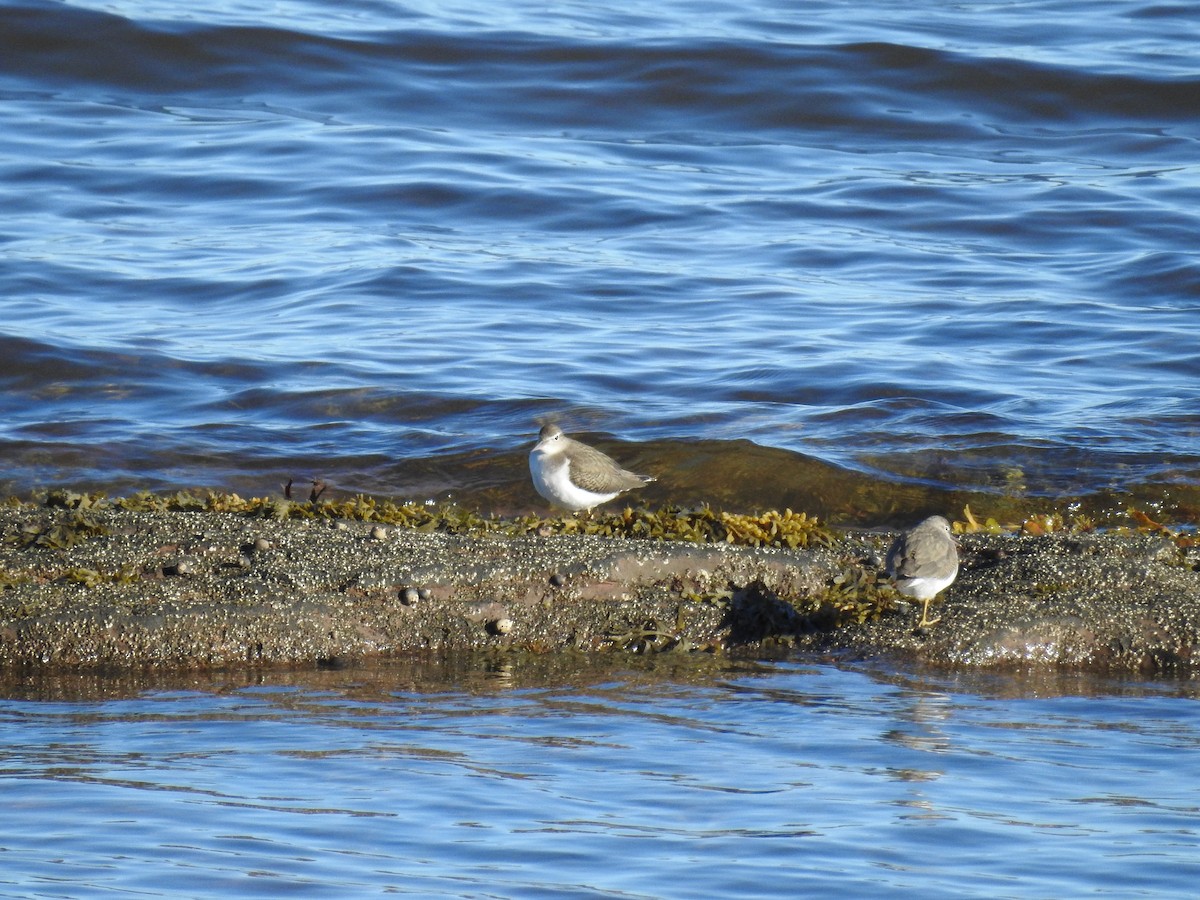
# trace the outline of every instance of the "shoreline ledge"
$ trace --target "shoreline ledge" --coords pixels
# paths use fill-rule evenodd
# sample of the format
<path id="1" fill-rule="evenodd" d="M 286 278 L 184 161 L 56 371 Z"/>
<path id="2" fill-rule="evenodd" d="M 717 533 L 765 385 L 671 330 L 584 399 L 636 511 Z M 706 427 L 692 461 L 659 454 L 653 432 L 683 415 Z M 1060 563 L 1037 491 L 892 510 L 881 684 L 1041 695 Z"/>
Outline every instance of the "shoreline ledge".
<path id="1" fill-rule="evenodd" d="M 825 653 L 855 657 L 896 656 L 950 668 L 1063 668 L 1193 677 L 1200 662 L 1200 546 L 1159 526 L 1037 534 L 969 533 L 960 535 L 960 577 L 932 607 L 941 623 L 915 633 L 920 608 L 891 590 L 880 570 L 893 531 L 833 531 L 789 512 L 748 517 L 706 512 L 679 525 L 783 537 L 796 548 L 610 536 L 603 520 L 483 520 L 491 525 L 440 527 L 421 522 L 384 524 L 408 507 L 366 508 L 367 517 L 347 517 L 348 506 L 220 499 L 115 501 L 61 491 L 40 505 L 12 500 L 0 507 L 0 663 L 3 669 L 208 669 L 338 661 L 416 651 L 719 653 L 741 656 Z M 626 511 L 609 518 L 639 529 L 656 514 Z"/>

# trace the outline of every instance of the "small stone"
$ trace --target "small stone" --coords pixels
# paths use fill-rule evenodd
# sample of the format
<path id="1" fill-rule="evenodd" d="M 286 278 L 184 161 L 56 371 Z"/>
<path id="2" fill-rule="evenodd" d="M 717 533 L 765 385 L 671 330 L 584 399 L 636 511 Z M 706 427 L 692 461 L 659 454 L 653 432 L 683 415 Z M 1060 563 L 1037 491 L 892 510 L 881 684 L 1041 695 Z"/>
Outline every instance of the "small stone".
<path id="1" fill-rule="evenodd" d="M 196 574 L 196 566 L 190 559 L 181 559 L 173 565 L 169 566 L 164 569 L 165 574 L 172 575 L 179 577 L 188 577 Z"/>
<path id="2" fill-rule="evenodd" d="M 256 552 L 264 552 L 273 548 L 273 543 L 269 540 L 263 537 L 259 537 L 255 539 L 253 546 Z"/>
<path id="3" fill-rule="evenodd" d="M 513 630 L 514 624 L 510 618 L 505 617 L 490 621 L 487 625 L 487 630 L 494 635 L 500 636 L 509 634 Z"/>
<path id="4" fill-rule="evenodd" d="M 566 583 L 567 579 L 562 573 L 556 572 L 550 576 L 549 583 L 555 587 L 563 587 Z"/>
<path id="5" fill-rule="evenodd" d="M 413 587 L 405 587 L 400 593 L 400 598 L 403 603 L 408 606 L 412 606 L 417 604 L 421 598 L 419 590 Z"/>
<path id="6" fill-rule="evenodd" d="M 386 540 L 388 536 L 388 530 L 384 527 L 380 525 L 374 525 L 370 531 L 370 536 L 373 540 L 380 541 Z"/>
<path id="7" fill-rule="evenodd" d="M 348 524 L 342 520 L 336 520 L 332 522 L 330 527 L 334 530 L 343 532 L 349 530 Z"/>
<path id="8" fill-rule="evenodd" d="M 432 597 L 432 592 L 427 588 L 422 587 L 418 589 L 418 596 L 421 601 L 429 601 Z"/>

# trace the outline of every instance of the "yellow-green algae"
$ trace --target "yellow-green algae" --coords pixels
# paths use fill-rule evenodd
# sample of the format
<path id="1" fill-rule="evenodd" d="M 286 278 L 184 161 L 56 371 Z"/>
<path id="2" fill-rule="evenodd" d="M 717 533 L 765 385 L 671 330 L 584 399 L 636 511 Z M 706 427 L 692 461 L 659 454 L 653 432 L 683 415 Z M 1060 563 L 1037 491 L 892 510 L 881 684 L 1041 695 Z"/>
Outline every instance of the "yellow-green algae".
<path id="1" fill-rule="evenodd" d="M 840 533 L 810 514 L 789 509 L 742 513 L 715 510 L 706 505 L 687 510 L 668 505 L 655 510 L 628 507 L 611 513 L 545 518 L 529 515 L 506 518 L 482 514 L 451 503 L 438 504 L 403 502 L 363 495 L 342 499 L 298 501 L 268 496 L 244 498 L 235 493 L 217 491 L 157 493 L 146 491 L 112 499 L 103 492 L 52 490 L 39 501 L 7 497 L 3 502 L 10 507 L 44 507 L 74 510 L 74 517 L 42 527 L 32 523 L 3 539 L 10 544 L 66 549 L 87 538 L 105 533 L 105 527 L 87 513 L 107 509 L 152 512 L 213 512 L 274 519 L 356 520 L 427 532 L 467 535 L 498 534 L 580 535 L 797 549 L 833 547 Z M 1085 515 L 1056 512 L 1034 513 L 1003 523 L 993 516 L 976 517 L 968 504 L 952 524 L 955 534 L 1014 534 L 1091 533 L 1102 524 Z M 1185 548 L 1199 543 L 1194 530 L 1172 528 L 1131 507 L 1125 514 L 1128 520 L 1103 523 L 1107 530 L 1160 534 Z M 850 578 L 859 589 L 873 587 Z M 835 585 L 844 593 L 848 582 L 844 580 Z"/>
<path id="2" fill-rule="evenodd" d="M 156 494 L 145 490 L 125 497 L 110 498 L 103 492 L 53 490 L 40 499 L 7 498 L 2 502 L 11 507 L 57 507 L 81 513 L 69 523 L 43 532 L 32 530 L 12 541 L 65 548 L 103 528 L 85 515 L 88 510 L 116 509 L 153 512 L 217 512 L 278 519 L 347 519 L 449 534 L 568 534 L 689 541 L 698 543 L 721 542 L 745 546 L 798 548 L 832 547 L 839 533 L 812 515 L 787 509 L 746 513 L 715 510 L 705 505 L 690 510 L 668 505 L 655 510 L 627 507 L 617 512 L 546 518 L 530 515 L 507 518 L 482 514 L 452 503 L 430 504 L 359 495 L 344 499 L 298 501 L 268 496 L 244 498 L 235 493 L 215 491 Z M 977 516 L 967 504 L 953 526 L 956 533 L 1024 534 L 1035 535 L 1064 532 L 1085 533 L 1101 528 L 1156 533 L 1177 538 L 1187 547 L 1197 543 L 1192 535 L 1155 520 L 1137 508 L 1126 509 L 1121 519 L 1100 520 L 1084 515 L 1053 511 L 1023 514 L 1018 517 Z"/>
<path id="3" fill-rule="evenodd" d="M 359 495 L 343 500 L 296 501 L 272 497 L 242 498 L 236 494 L 219 492 L 155 494 L 144 491 L 130 496 L 111 499 L 101 492 L 81 493 L 60 490 L 48 493 L 43 505 L 77 511 L 76 518 L 39 532 L 34 525 L 20 540 L 27 544 L 67 548 L 102 528 L 84 515 L 87 511 L 109 508 L 146 512 L 187 511 L 229 513 L 277 519 L 350 519 L 424 531 L 454 534 L 557 534 L 687 541 L 697 543 L 720 542 L 744 546 L 802 548 L 833 545 L 836 534 L 815 517 L 800 512 L 771 510 L 750 514 L 716 511 L 706 506 L 692 511 L 669 506 L 654 510 L 626 508 L 616 513 L 560 518 L 486 516 L 452 504 L 430 505 Z"/>

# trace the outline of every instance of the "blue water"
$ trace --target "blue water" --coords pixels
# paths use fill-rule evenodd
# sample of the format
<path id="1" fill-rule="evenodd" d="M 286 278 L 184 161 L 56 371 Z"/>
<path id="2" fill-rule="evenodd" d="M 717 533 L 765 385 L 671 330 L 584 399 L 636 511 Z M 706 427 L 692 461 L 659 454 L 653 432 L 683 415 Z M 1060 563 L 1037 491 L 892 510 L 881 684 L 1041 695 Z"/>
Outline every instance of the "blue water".
<path id="1" fill-rule="evenodd" d="M 1136 2 L 786 3 L 539 4 L 346 2 L 73 3 L 0 3 L 0 385 L 0 486 L 17 493 L 60 482 L 113 489 L 206 486 L 268 493 L 289 477 L 322 477 L 337 489 L 537 508 L 522 461 L 541 419 L 605 437 L 659 477 L 654 502 L 703 502 L 703 490 L 670 475 L 712 462 L 694 449 L 737 456 L 742 439 L 875 481 L 1047 495 L 1200 486 L 1200 272 L 1194 250 L 1200 227 L 1200 79 L 1194 66 L 1200 15 L 1191 5 Z"/>
<path id="2" fill-rule="evenodd" d="M 1194 690 L 1185 686 L 1077 678 L 949 677 L 911 671 L 781 663 L 686 675 L 632 669 L 523 676 L 521 666 L 464 669 L 384 663 L 364 670 L 118 686 L 100 679 L 7 689 L 0 705 L 1 779 L 6 811 L 0 897 L 218 896 L 671 897 L 921 896 L 939 898 L 1190 897 L 1200 874 L 1200 720 Z"/>

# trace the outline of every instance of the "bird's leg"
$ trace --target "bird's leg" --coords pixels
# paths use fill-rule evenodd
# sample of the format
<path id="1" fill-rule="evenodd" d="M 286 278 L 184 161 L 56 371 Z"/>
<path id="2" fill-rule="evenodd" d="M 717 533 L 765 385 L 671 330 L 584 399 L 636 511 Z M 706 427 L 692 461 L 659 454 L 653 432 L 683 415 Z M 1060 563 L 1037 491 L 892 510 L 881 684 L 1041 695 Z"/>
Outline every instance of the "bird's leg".
<path id="1" fill-rule="evenodd" d="M 918 629 L 925 628 L 940 622 L 941 617 L 930 620 L 928 616 L 929 605 L 933 598 L 923 599 L 923 609 L 921 619 L 917 626 Z"/>

